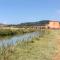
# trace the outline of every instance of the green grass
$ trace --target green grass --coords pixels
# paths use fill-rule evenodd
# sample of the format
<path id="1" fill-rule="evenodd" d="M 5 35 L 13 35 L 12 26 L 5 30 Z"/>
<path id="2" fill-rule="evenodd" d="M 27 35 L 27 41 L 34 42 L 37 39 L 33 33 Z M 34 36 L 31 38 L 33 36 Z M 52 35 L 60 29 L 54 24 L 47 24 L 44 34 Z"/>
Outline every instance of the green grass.
<path id="1" fill-rule="evenodd" d="M 42 34 L 43 32 L 42 36 L 37 36 L 39 37 L 34 38 L 30 41 L 28 41 L 16 42 L 18 43 L 14 46 L 10 46 L 1 48 L 0 51 L 0 60 L 52 60 L 52 57 L 56 50 L 57 49 L 55 43 L 54 45 L 54 40 L 56 40 L 55 36 L 56 37 L 55 33 L 56 34 L 60 33 L 59 32 L 58 30 L 45 30 L 47 31 L 43 30 Z"/>
<path id="2" fill-rule="evenodd" d="M 18 28 L 20 29 L 0 29 L 0 36 L 8 36 L 12 35 L 21 34 L 32 32 L 37 31 L 34 29 L 29 29 L 31 28 L 27 29 L 22 29 Z"/>

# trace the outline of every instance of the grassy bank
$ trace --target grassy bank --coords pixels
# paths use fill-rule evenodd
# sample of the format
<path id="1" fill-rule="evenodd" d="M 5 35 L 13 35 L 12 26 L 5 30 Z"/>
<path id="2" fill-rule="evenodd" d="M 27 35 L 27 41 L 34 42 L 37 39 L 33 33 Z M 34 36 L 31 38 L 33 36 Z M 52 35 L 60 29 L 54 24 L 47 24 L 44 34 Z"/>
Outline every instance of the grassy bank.
<path id="1" fill-rule="evenodd" d="M 11 35 L 22 34 L 32 32 L 37 31 L 34 29 L 29 29 L 31 28 L 27 29 L 22 29 L 18 28 L 20 29 L 0 29 L 0 36 L 7 36 Z"/>
<path id="2" fill-rule="evenodd" d="M 55 52 L 57 49 L 55 43 L 55 41 L 57 37 L 56 37 L 58 33 L 59 35 L 59 31 L 57 30 L 53 31 L 55 30 L 47 30 L 42 32 L 43 34 L 42 35 L 32 39 L 31 41 L 27 41 L 17 42 L 18 43 L 14 46 L 10 46 L 6 47 L 3 46 L 3 48 L 0 48 L 0 60 L 52 60 L 52 57 Z"/>

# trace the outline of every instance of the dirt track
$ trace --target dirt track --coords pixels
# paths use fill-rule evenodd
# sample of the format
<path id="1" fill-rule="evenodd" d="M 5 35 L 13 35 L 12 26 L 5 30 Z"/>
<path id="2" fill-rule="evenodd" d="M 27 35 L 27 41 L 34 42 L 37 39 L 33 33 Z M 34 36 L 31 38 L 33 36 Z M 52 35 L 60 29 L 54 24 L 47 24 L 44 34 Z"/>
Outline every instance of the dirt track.
<path id="1" fill-rule="evenodd" d="M 60 32 L 58 31 L 59 32 L 55 32 L 54 37 L 55 35 L 55 39 L 54 42 L 57 49 L 52 58 L 52 60 L 60 60 Z"/>

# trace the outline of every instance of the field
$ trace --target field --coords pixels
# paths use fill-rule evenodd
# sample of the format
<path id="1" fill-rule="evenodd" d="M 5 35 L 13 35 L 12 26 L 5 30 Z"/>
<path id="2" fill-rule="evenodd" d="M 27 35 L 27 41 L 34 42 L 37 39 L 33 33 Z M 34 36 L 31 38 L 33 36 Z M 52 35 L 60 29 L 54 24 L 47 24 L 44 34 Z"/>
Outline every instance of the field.
<path id="1" fill-rule="evenodd" d="M 8 47 L 4 47 L 4 45 L 1 49 L 0 47 L 0 60 L 58 60 L 59 58 L 58 56 L 60 56 L 59 54 L 60 48 L 59 50 L 60 46 L 60 40 L 59 42 L 60 38 L 59 35 L 60 37 L 60 30 L 44 30 L 46 31 L 42 31 L 42 35 L 32 39 L 31 41 L 27 41 L 17 42 L 15 46 L 9 46 L 8 44 Z M 58 59 L 57 59 L 57 58 L 58 58 Z"/>

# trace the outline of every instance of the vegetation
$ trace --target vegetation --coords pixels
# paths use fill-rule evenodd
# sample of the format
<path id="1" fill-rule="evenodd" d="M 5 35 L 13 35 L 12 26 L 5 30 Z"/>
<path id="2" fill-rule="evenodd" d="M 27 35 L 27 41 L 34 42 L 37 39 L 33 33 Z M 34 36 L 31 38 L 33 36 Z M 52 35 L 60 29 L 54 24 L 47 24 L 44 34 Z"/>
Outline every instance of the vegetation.
<path id="1" fill-rule="evenodd" d="M 42 20 L 40 21 L 34 22 L 30 22 L 18 24 L 8 24 L 10 25 L 4 24 L 0 24 L 1 26 L 8 27 L 23 27 L 30 26 L 28 27 L 33 26 L 40 26 L 40 25 L 44 26 L 49 23 L 50 20 Z"/>
<path id="2" fill-rule="evenodd" d="M 0 60 L 52 60 L 53 54 L 56 52 L 57 48 L 55 43 L 57 43 L 55 41 L 57 37 L 57 34 L 59 34 L 59 31 L 57 30 L 53 31 L 55 30 L 43 30 L 42 35 L 41 35 L 37 37 L 32 39 L 33 40 L 28 41 L 16 42 L 18 43 L 14 46 L 10 45 L 12 46 L 8 45 L 8 47 L 4 47 L 4 44 L 2 48 L 0 48 Z"/>
<path id="3" fill-rule="evenodd" d="M 18 24 L 16 25 L 17 27 L 20 26 L 20 27 L 27 26 L 40 26 L 40 25 L 44 26 L 49 23 L 49 20 L 41 20 L 43 21 L 34 22 L 30 22 Z"/>
<path id="4" fill-rule="evenodd" d="M 11 35 L 22 34 L 32 32 L 37 31 L 34 29 L 30 29 L 32 28 L 27 29 L 23 28 L 25 29 L 17 28 L 19 29 L 0 29 L 0 36 L 6 36 Z"/>

